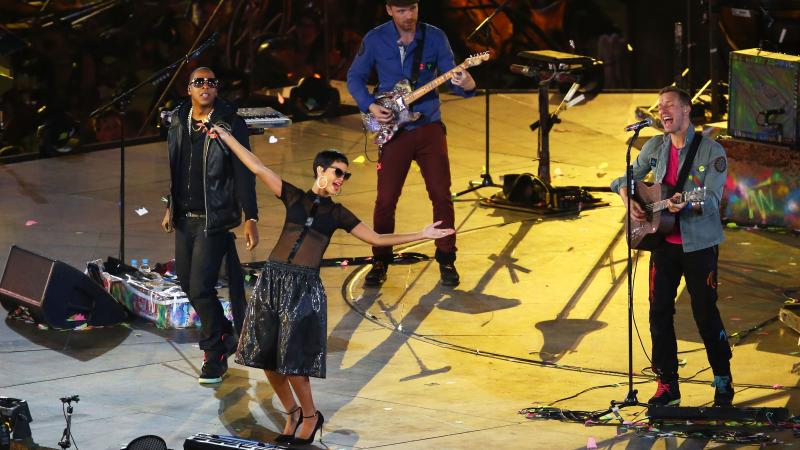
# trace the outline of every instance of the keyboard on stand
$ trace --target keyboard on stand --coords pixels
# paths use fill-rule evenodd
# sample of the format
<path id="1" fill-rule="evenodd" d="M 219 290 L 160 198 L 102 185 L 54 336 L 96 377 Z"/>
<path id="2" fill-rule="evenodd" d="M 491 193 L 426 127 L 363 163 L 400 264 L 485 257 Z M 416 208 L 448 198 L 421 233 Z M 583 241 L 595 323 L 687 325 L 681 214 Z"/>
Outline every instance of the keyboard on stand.
<path id="1" fill-rule="evenodd" d="M 292 120 L 280 112 L 270 107 L 253 107 L 249 108 L 239 108 L 236 113 L 243 118 L 249 130 L 260 133 L 264 129 L 289 127 L 292 123 Z M 171 110 L 163 110 L 160 114 L 160 126 L 167 130 L 172 120 L 172 115 L 176 112 L 178 108 Z"/>
<path id="2" fill-rule="evenodd" d="M 270 107 L 258 107 L 256 108 L 239 108 L 236 113 L 243 118 L 250 129 L 263 129 L 288 127 L 292 123 L 291 119 L 278 111 Z"/>

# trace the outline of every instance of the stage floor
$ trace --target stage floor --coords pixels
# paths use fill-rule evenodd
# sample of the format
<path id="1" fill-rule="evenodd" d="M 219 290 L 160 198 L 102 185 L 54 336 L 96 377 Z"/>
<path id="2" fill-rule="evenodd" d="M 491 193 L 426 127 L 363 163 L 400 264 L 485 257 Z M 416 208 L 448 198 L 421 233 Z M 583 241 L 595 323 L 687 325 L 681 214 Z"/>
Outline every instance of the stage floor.
<path id="1" fill-rule="evenodd" d="M 478 200 L 497 191 L 490 187 L 461 197 L 455 202 L 461 285 L 454 289 L 440 286 L 434 262 L 391 266 L 387 283 L 380 290 L 362 287 L 367 267 L 350 266 L 321 269 L 329 297 L 328 379 L 312 381 L 317 404 L 326 417 L 323 441 L 329 448 L 585 448 L 591 437 L 599 448 L 710 448 L 718 445 L 703 440 L 651 439 L 607 427 L 529 420 L 517 413 L 522 408 L 550 403 L 596 386 L 607 385 L 554 405 L 572 410 L 600 410 L 627 394 L 627 305 L 622 203 L 615 194 L 597 193 L 611 205 L 559 218 L 481 207 Z M 228 434 L 265 441 L 275 436 L 285 419 L 262 372 L 232 364 L 227 378 L 217 387 L 202 387 L 195 382 L 202 360 L 194 331 L 162 331 L 144 322 L 82 332 L 45 331 L 8 319 L 0 325 L 0 395 L 28 400 L 34 440 L 44 448 L 56 448 L 64 426 L 59 396 L 79 394 L 72 431 L 81 449 L 116 448 L 145 433 L 163 436 L 174 450 L 193 433 Z M 12 243 L 83 269 L 87 261 L 118 254 L 119 151 L 107 151 L 0 166 L 0 267 L 4 267 Z M 775 320 L 786 293 L 798 288 L 800 253 L 797 237 L 780 232 L 738 228 L 726 230 L 727 242 L 720 247 L 720 309 L 729 334 L 759 327 L 742 338 L 734 337 L 733 371 L 737 406 L 781 406 L 798 413 L 798 335 Z M 656 94 L 607 94 L 564 112 L 551 134 L 553 184 L 604 186 L 624 170 L 626 137 L 623 126 L 633 121 L 634 107 L 652 104 Z M 289 182 L 310 187 L 312 158 L 319 149 L 336 147 L 351 157 L 353 175 L 338 200 L 371 224 L 376 166 L 364 158 L 365 141 L 357 115 L 300 123 L 271 132 L 276 144 L 261 135 L 251 138 L 255 153 Z M 159 200 L 168 188 L 168 162 L 163 142 L 127 149 L 125 257 L 161 262 L 173 257 L 173 236 L 159 231 L 163 208 Z M 491 97 L 491 175 L 499 184 L 502 175 L 536 171 L 536 135 L 527 128 L 537 117 L 535 94 L 498 94 Z M 484 171 L 484 98 L 462 99 L 447 96 L 443 108 L 447 127 L 454 192 L 464 189 Z M 684 377 L 697 376 L 681 385 L 684 406 L 709 405 L 712 399 L 711 374 L 688 306 L 688 295 L 682 285 L 675 318 Z M 634 335 L 633 360 L 640 400 L 647 401 L 656 385 L 639 376 L 648 363 L 647 253 L 637 257 L 634 298 L 636 322 L 642 342 Z M 415 231 L 430 222 L 432 214 L 420 171 L 412 167 L 397 213 L 399 231 Z M 261 243 L 251 253 L 239 242 L 243 262 L 264 260 L 279 234 L 284 212 L 278 200 L 259 185 Z M 368 256 L 369 247 L 345 233 L 334 234 L 327 258 Z M 433 243 L 423 243 L 406 249 L 432 255 Z M 625 409 L 627 417 L 641 415 L 643 408 Z M 370 160 L 377 157 L 374 145 L 365 146 Z M 150 212 L 141 216 L 134 211 L 143 206 Z M 789 442 L 792 434 L 774 433 Z"/>

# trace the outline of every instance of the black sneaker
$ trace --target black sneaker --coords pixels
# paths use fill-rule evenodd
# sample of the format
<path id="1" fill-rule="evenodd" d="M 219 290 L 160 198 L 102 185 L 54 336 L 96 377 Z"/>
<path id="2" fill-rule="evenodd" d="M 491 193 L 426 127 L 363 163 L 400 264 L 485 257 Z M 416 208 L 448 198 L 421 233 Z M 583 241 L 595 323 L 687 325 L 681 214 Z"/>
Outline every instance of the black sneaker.
<path id="1" fill-rule="evenodd" d="M 227 357 L 224 353 L 220 354 L 206 352 L 203 365 L 201 369 L 201 373 L 197 380 L 201 384 L 216 384 L 221 382 L 228 368 L 227 361 Z"/>
<path id="2" fill-rule="evenodd" d="M 648 400 L 648 404 L 655 406 L 678 406 L 680 403 L 680 393 L 677 379 L 667 384 L 658 379 L 658 385 L 656 393 Z"/>
<path id="3" fill-rule="evenodd" d="M 715 387 L 713 407 L 727 407 L 732 406 L 732 402 L 734 395 L 734 393 L 731 376 L 715 376 L 711 385 Z"/>
<path id="4" fill-rule="evenodd" d="M 447 286 L 457 286 L 460 282 L 460 277 L 453 263 L 448 264 L 440 264 L 440 272 L 442 285 Z"/>
<path id="5" fill-rule="evenodd" d="M 386 264 L 382 261 L 378 261 L 374 261 L 371 269 L 365 277 L 364 281 L 364 285 L 368 287 L 378 287 L 382 285 L 386 280 L 387 276 L 387 268 Z"/>

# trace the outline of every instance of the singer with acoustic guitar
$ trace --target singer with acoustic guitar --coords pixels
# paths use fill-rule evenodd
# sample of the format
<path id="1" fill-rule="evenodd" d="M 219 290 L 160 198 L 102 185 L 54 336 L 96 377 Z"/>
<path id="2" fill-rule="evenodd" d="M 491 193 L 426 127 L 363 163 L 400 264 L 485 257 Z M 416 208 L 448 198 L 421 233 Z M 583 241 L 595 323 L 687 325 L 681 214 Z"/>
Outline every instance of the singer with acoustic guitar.
<path id="1" fill-rule="evenodd" d="M 677 342 L 673 319 L 678 286 L 683 276 L 690 295 L 693 316 L 705 346 L 707 355 L 714 377 L 714 406 L 731 406 L 734 395 L 730 365 L 732 355 L 727 335 L 717 307 L 718 246 L 724 239 L 719 209 L 727 172 L 727 158 L 720 144 L 696 132 L 690 120 L 691 100 L 687 92 L 670 85 L 659 92 L 658 110 L 665 133 L 647 141 L 633 164 L 633 179 L 639 183 L 650 171 L 664 196 L 666 211 L 655 213 L 654 204 L 642 201 L 638 187 L 631 203 L 624 176 L 613 181 L 611 188 L 620 195 L 626 205 L 630 203 L 632 228 L 646 228 L 657 214 L 674 214 L 675 226 L 663 235 L 661 244 L 651 248 L 649 283 L 650 306 L 649 317 L 652 346 L 652 362 L 658 385 L 656 393 L 648 402 L 652 405 L 679 406 Z M 698 188 L 704 192 L 703 202 L 686 201 L 687 193 L 697 192 Z"/>
<path id="2" fill-rule="evenodd" d="M 396 119 L 392 110 L 376 103 L 376 97 L 368 91 L 367 83 L 374 69 L 377 73 L 379 92 L 391 91 L 397 83 L 404 79 L 410 80 L 411 88 L 431 82 L 441 73 L 448 72 L 456 67 L 449 42 L 443 30 L 418 21 L 418 0 L 387 0 L 386 11 L 392 19 L 368 32 L 348 72 L 347 86 L 362 112 L 370 113 L 378 123 L 389 123 Z M 395 209 L 412 161 L 418 162 L 432 204 L 434 221 L 441 221 L 444 228 L 454 228 L 454 209 L 450 189 L 451 180 L 445 129 L 441 121 L 440 102 L 437 91 L 432 90 L 414 102 L 412 114 L 420 113 L 419 118 L 407 124 L 388 142 L 382 144 L 377 167 L 377 195 L 374 212 L 374 230 L 379 233 L 392 233 L 395 228 Z M 442 285 L 455 286 L 459 284 L 459 276 L 454 264 L 456 257 L 456 243 L 455 234 L 436 240 L 436 259 L 439 264 Z M 378 287 L 386 280 L 387 268 L 392 259 L 392 247 L 373 247 L 374 263 L 365 280 L 365 286 Z M 466 97 L 474 95 L 476 83 L 467 70 L 455 70 L 447 83 L 453 92 Z"/>

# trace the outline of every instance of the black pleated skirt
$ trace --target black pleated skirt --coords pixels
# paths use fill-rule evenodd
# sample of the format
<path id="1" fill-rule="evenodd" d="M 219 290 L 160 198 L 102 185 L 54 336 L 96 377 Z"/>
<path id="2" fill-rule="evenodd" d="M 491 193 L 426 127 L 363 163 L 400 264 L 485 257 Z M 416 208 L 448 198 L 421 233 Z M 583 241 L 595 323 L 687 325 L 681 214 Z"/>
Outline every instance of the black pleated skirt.
<path id="1" fill-rule="evenodd" d="M 270 370 L 286 375 L 303 375 L 325 379 L 326 370 L 327 298 L 317 269 L 275 262 L 267 261 L 248 304 L 235 361 L 246 366 Z"/>

